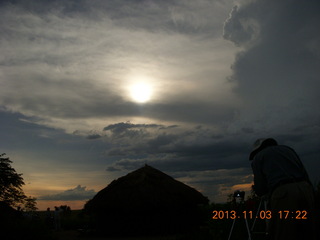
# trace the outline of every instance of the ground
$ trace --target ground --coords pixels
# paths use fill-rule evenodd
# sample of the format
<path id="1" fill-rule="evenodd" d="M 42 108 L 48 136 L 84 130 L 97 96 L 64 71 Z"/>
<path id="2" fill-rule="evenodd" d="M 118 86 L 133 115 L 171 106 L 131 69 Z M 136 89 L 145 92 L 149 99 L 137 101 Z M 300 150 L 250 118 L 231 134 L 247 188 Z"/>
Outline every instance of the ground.
<path id="1" fill-rule="evenodd" d="M 155 237 L 149 237 L 151 236 L 145 237 L 122 237 L 124 238 L 108 237 L 103 238 L 95 237 L 91 237 L 81 236 L 81 235 L 78 231 L 72 230 L 68 230 L 70 231 L 61 231 L 57 232 L 57 234 L 58 240 L 176 240 L 177 237 L 175 236 L 171 236 L 159 237 L 161 236 Z"/>

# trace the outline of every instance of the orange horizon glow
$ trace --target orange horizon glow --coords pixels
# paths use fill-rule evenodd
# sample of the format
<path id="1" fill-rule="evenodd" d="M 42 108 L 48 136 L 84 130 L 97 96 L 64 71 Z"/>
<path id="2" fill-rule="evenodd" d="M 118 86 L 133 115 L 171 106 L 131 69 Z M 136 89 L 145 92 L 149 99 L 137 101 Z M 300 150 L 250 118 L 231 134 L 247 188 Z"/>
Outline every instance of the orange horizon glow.
<path id="1" fill-rule="evenodd" d="M 240 184 L 234 185 L 230 188 L 235 191 L 236 190 L 250 191 L 251 189 L 251 185 L 252 187 L 253 183 L 247 183 L 243 184 Z"/>
<path id="2" fill-rule="evenodd" d="M 48 209 L 46 208 L 50 208 L 51 211 L 54 211 L 55 208 L 53 207 L 57 206 L 66 205 L 70 207 L 72 211 L 73 210 L 81 210 L 83 209 L 85 204 L 88 201 L 86 200 L 80 200 L 66 201 L 62 201 L 44 200 L 37 200 L 37 205 L 38 211 L 44 211 Z"/>

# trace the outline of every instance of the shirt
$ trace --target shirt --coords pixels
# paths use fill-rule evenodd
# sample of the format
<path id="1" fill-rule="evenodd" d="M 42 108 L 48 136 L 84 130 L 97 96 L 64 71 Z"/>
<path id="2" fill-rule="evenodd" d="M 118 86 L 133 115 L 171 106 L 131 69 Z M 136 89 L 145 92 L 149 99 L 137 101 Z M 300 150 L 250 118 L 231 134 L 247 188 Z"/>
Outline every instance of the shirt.
<path id="1" fill-rule="evenodd" d="M 251 164 L 254 176 L 254 190 L 258 196 L 262 196 L 266 194 L 270 194 L 281 182 L 292 181 L 299 181 L 304 180 L 309 181 L 308 175 L 300 159 L 296 153 L 292 148 L 282 145 L 278 145 L 276 146 L 270 146 L 263 149 L 256 154 Z"/>

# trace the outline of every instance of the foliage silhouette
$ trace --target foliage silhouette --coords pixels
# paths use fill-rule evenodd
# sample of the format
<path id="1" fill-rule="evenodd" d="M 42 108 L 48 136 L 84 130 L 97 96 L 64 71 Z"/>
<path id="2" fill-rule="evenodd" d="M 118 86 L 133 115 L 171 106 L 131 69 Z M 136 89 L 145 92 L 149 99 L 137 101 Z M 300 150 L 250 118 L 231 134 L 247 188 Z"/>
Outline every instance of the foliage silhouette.
<path id="1" fill-rule="evenodd" d="M 36 200 L 37 200 L 36 198 L 29 196 L 31 197 L 27 197 L 25 200 L 24 209 L 26 211 L 36 211 L 38 208 L 35 206 L 37 205 Z"/>
<path id="2" fill-rule="evenodd" d="M 2 201 L 6 203 L 11 206 L 16 206 L 21 203 L 24 203 L 26 196 L 23 191 L 22 186 L 24 185 L 24 181 L 22 177 L 22 174 L 18 174 L 15 170 L 11 165 L 12 161 L 7 157 L 5 157 L 5 153 L 1 154 L 0 155 L 0 201 Z"/>

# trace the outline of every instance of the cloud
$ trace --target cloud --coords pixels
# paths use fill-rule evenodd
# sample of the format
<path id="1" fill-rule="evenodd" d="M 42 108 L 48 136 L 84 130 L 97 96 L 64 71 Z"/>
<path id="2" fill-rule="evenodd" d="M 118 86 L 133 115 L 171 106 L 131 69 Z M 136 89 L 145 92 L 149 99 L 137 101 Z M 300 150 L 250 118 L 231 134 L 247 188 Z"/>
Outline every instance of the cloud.
<path id="1" fill-rule="evenodd" d="M 124 132 L 128 129 L 132 129 L 133 128 L 137 129 L 142 128 L 157 128 L 162 127 L 162 125 L 154 124 L 133 124 L 129 122 L 124 123 L 125 122 L 119 123 L 109 125 L 102 130 L 106 131 L 110 130 L 112 133 L 116 134 L 119 134 Z"/>
<path id="2" fill-rule="evenodd" d="M 228 65 L 232 59 L 232 48 L 220 38 L 221 28 L 221 21 L 210 20 L 205 16 L 215 14 L 223 20 L 227 7 L 226 3 L 202 0 L 195 3 L 191 2 L 123 1 L 96 2 L 56 1 L 19 2 L 3 4 L 0 10 L 2 35 L 0 47 L 2 54 L 0 60 L 1 76 L 0 105 L 5 106 L 8 111 L 21 113 L 29 117 L 38 117 L 35 123 L 64 130 L 71 133 L 77 130 L 88 131 L 107 124 L 139 118 L 150 119 L 157 123 L 164 120 L 169 121 L 174 125 L 178 122 L 218 122 L 231 117 L 233 112 L 231 86 L 224 77 L 230 71 Z M 142 106 L 133 102 L 128 92 L 128 86 L 139 79 L 146 79 L 154 86 L 154 95 L 151 102 Z M 213 110 L 208 115 L 202 112 L 209 107 Z M 108 122 L 103 123 L 102 118 L 108 118 Z M 207 76 L 214 76 L 214 82 Z M 214 53 L 207 50 L 216 48 Z"/>
<path id="3" fill-rule="evenodd" d="M 165 170 L 187 171 L 198 170 L 212 170 L 216 169 L 245 167 L 247 165 L 248 141 L 243 135 L 241 140 L 239 137 L 221 136 L 217 130 L 199 126 L 192 129 L 181 126 L 173 127 L 166 127 L 165 125 L 157 126 L 149 123 L 148 127 L 141 125 L 119 123 L 108 127 L 108 129 L 112 129 L 117 126 L 121 127 L 120 133 L 111 135 L 106 135 L 101 139 L 107 144 L 112 144 L 112 147 L 106 152 L 109 157 L 115 158 L 114 162 L 108 166 L 107 171 L 124 170 L 133 170 L 140 167 L 146 163 Z"/>
<path id="4" fill-rule="evenodd" d="M 85 185 L 83 188 L 81 185 L 78 185 L 78 186 L 72 189 L 69 189 L 63 192 L 55 194 L 42 196 L 38 197 L 38 200 L 49 200 L 62 201 L 81 200 L 87 200 L 93 197 L 96 193 L 94 190 L 86 190 L 86 189 Z"/>
<path id="5" fill-rule="evenodd" d="M 119 171 L 121 170 L 112 166 L 108 166 L 110 167 L 107 167 L 106 171 L 110 172 L 114 172 Z"/>
<path id="6" fill-rule="evenodd" d="M 221 169 L 217 170 L 195 171 L 184 172 L 173 174 L 175 178 L 197 189 L 215 202 L 225 202 L 227 195 L 231 193 L 230 190 L 239 190 L 250 191 L 250 187 L 253 179 L 251 170 L 247 168 L 239 168 L 235 169 Z"/>
<path id="7" fill-rule="evenodd" d="M 107 166 L 106 170 L 111 172 L 118 171 L 131 171 L 140 167 L 146 163 L 163 170 L 168 171 L 198 171 L 226 169 L 250 168 L 248 157 L 251 150 L 251 145 L 255 139 L 259 137 L 259 133 L 251 128 L 244 128 L 232 134 L 233 130 L 226 134 L 227 129 L 217 129 L 199 126 L 193 128 L 181 126 L 171 128 L 164 125 L 158 126 L 154 124 L 144 125 L 128 123 L 118 123 L 106 127 L 110 130 L 120 128 L 115 132 L 118 134 L 106 135 L 100 139 L 107 145 L 112 147 L 107 148 L 106 153 L 108 157 L 115 160 Z M 303 132 L 288 133 L 284 131 L 270 135 L 278 140 L 280 144 L 286 144 L 295 146 L 299 154 L 307 160 L 312 151 L 310 148 L 315 143 L 308 147 L 306 140 L 311 133 L 307 133 L 305 128 Z M 309 138 L 309 142 L 318 141 L 314 138 Z"/>
<path id="8" fill-rule="evenodd" d="M 233 42 L 238 46 L 243 46 L 241 45 L 249 46 L 248 42 L 252 46 L 254 42 L 258 38 L 260 31 L 260 27 L 257 21 L 250 17 L 241 11 L 237 10 L 240 8 L 238 6 L 234 6 L 230 14 L 230 16 L 226 21 L 224 25 L 223 37 L 228 40 L 232 41 Z"/>
<path id="9" fill-rule="evenodd" d="M 99 134 L 90 134 L 92 135 L 88 135 L 87 138 L 88 139 L 97 139 L 101 138 L 101 135 Z"/>
<path id="10" fill-rule="evenodd" d="M 281 144 L 294 145 L 296 149 L 306 164 L 311 176 L 317 176 L 314 170 L 315 162 L 315 155 L 319 154 L 319 150 L 315 150 L 319 144 L 317 137 L 320 132 L 320 116 L 319 111 L 315 111 L 320 100 L 318 90 L 320 86 L 318 79 L 320 72 L 320 45 L 315 43 L 320 41 L 320 34 L 318 30 L 320 26 L 320 2 L 315 0 L 307 1 L 290 0 L 278 1 L 268 1 L 257 0 L 253 1 L 245 1 L 232 9 L 229 17 L 224 23 L 224 38 L 232 42 L 239 47 L 239 51 L 232 66 L 232 74 L 229 79 L 235 83 L 234 92 L 239 98 L 241 102 L 233 121 L 229 126 L 229 131 L 235 134 L 245 134 L 253 139 L 265 136 L 272 136 L 278 139 Z M 314 149 L 317 153 L 311 154 L 310 148 Z"/>
<path id="11" fill-rule="evenodd" d="M 240 110 L 241 114 L 239 118 L 242 122 L 245 118 L 249 122 L 260 122 L 259 127 L 269 130 L 272 128 L 278 132 L 281 128 L 285 131 L 307 122 L 312 125 L 319 121 L 320 115 L 314 111 L 315 104 L 320 100 L 317 90 L 320 86 L 318 79 L 320 59 L 320 46 L 313 43 L 320 41 L 320 35 L 318 29 L 320 25 L 320 18 L 319 14 L 320 6 L 319 1 L 294 1 L 288 0 L 279 2 L 275 1 L 266 1 L 256 0 L 234 8 L 224 26 L 224 37 L 242 48 L 238 54 L 232 66 L 233 73 L 230 79 L 236 82 L 235 92 L 243 102 L 243 106 Z"/>

